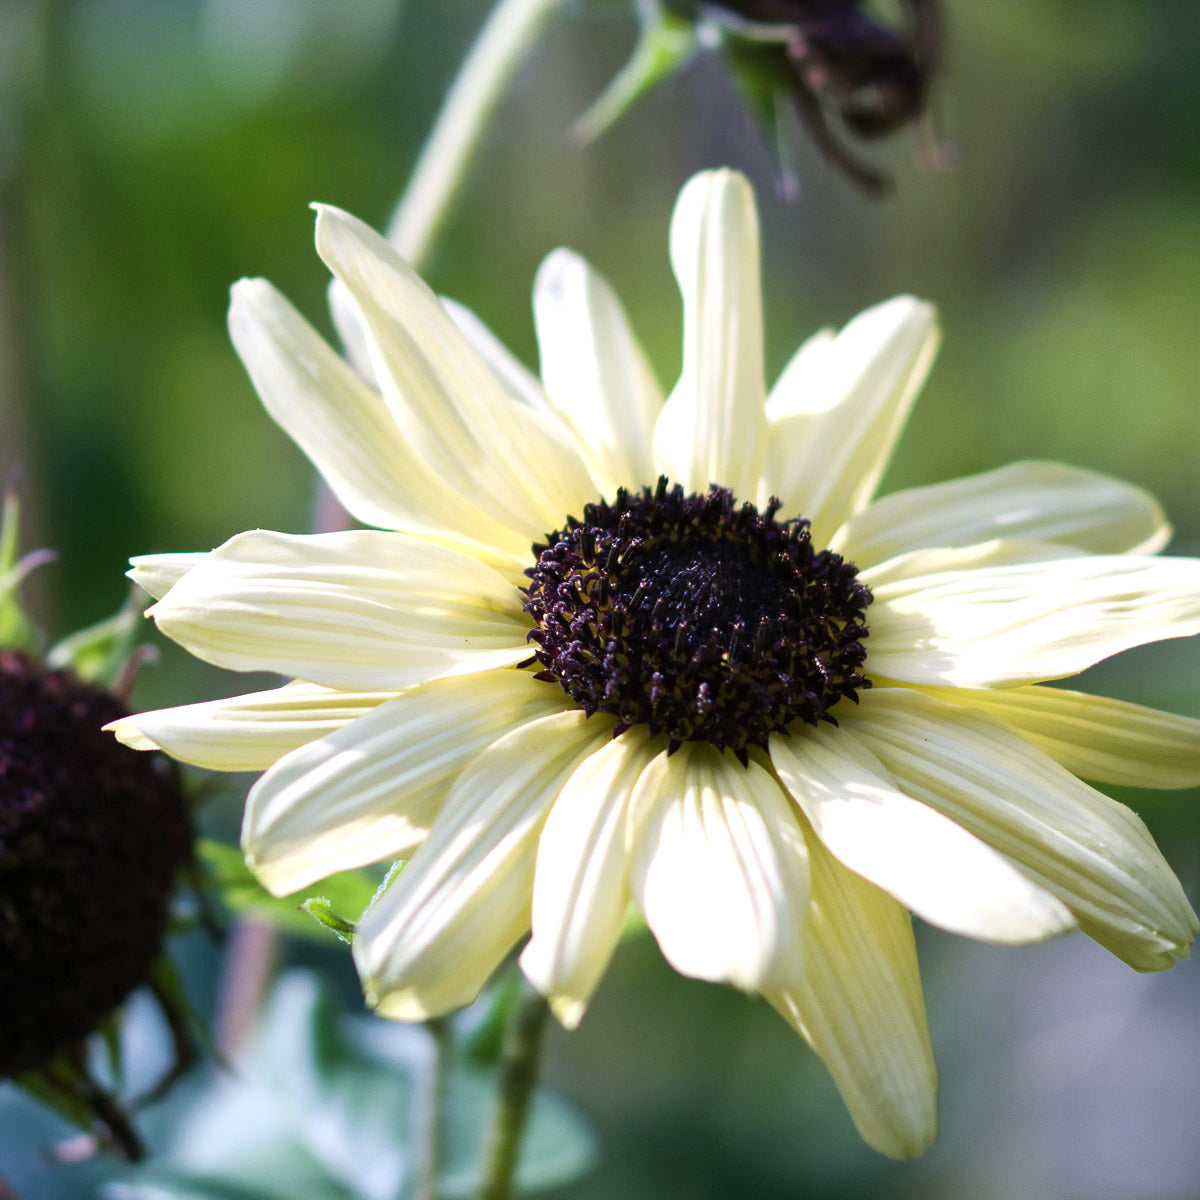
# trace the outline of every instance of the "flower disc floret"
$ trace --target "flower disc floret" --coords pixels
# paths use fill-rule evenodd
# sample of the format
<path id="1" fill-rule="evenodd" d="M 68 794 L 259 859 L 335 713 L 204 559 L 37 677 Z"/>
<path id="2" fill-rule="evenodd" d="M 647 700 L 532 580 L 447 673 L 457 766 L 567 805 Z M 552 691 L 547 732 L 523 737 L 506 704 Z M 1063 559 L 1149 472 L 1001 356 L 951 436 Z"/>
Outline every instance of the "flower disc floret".
<path id="1" fill-rule="evenodd" d="M 705 495 L 689 494 L 661 476 L 655 489 L 619 490 L 613 503 L 598 500 L 534 548 L 537 564 L 529 569 L 526 608 L 537 626 L 528 636 L 537 645 L 538 679 L 557 682 L 582 710 L 615 715 L 617 735 L 637 723 L 669 738 L 672 750 L 685 741 L 706 741 L 747 761 L 748 746 L 766 747 L 771 732 L 785 732 L 794 721 L 836 723 L 829 710 L 870 683 L 860 671 L 866 658 L 864 613 L 872 598 L 853 565 L 829 550 L 814 551 L 807 519 L 776 520 L 781 503 L 773 498 L 763 513 L 750 503 L 737 505 L 731 490 L 713 485 Z"/>

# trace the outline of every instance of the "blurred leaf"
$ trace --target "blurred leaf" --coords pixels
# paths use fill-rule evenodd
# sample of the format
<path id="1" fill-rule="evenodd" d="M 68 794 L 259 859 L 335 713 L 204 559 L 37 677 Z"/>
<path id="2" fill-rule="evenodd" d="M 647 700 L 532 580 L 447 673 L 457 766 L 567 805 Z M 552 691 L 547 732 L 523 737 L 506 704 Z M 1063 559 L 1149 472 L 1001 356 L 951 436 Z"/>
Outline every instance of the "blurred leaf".
<path id="1" fill-rule="evenodd" d="M 141 606 L 132 593 L 119 610 L 111 616 L 65 637 L 52 647 L 46 657 L 47 665 L 55 669 L 70 669 L 83 681 L 112 690 L 133 658 L 141 625 Z"/>
<path id="2" fill-rule="evenodd" d="M 347 944 L 352 944 L 356 929 L 356 924 L 337 913 L 333 909 L 330 901 L 325 897 L 312 897 L 300 904 L 300 909 L 310 916 L 321 925 L 329 929 L 342 941 Z"/>
<path id="3" fill-rule="evenodd" d="M 107 1186 L 104 1194 L 112 1200 L 295 1200 L 300 1193 L 294 1190 L 296 1183 L 294 1175 L 282 1173 L 280 1187 L 244 1185 L 216 1176 L 197 1174 L 177 1173 L 165 1168 L 156 1168 L 145 1181 L 112 1183 Z M 326 1180 L 321 1180 L 320 1200 L 355 1200 L 354 1194 L 328 1185 Z"/>
<path id="4" fill-rule="evenodd" d="M 282 931 L 312 939 L 322 939 L 322 926 L 315 923 L 304 902 L 294 897 L 275 898 L 262 887 L 246 865 L 239 849 L 211 839 L 202 839 L 197 848 L 198 856 L 208 872 L 224 903 L 234 913 L 250 913 L 268 920 Z M 313 885 L 323 894 L 318 898 L 333 911 L 361 913 L 369 904 L 379 885 L 378 875 L 366 870 L 342 872 Z"/>
<path id="5" fill-rule="evenodd" d="M 467 1060 L 481 1066 L 493 1066 L 500 1061 L 506 1031 L 522 999 L 522 976 L 510 961 L 504 969 L 497 973 L 477 1002 L 462 1014 L 463 1029 L 460 1035 L 461 1050 Z"/>
<path id="6" fill-rule="evenodd" d="M 331 1200 L 404 1200 L 412 1161 L 409 1145 L 419 1075 L 428 1068 L 432 1051 L 423 1028 L 342 1015 L 315 975 L 296 971 L 285 976 L 277 986 L 237 1074 L 217 1079 L 186 1116 L 176 1146 L 133 1178 L 105 1189 L 109 1200 L 285 1200 L 311 1196 Z M 445 1090 L 445 1159 L 437 1193 L 444 1200 L 474 1196 L 480 1185 L 481 1146 L 495 1105 L 494 1074 L 458 1062 L 451 1066 Z M 535 1192 L 574 1179 L 591 1165 L 595 1153 L 590 1135 L 564 1106 L 546 1097 L 535 1098 L 516 1176 L 517 1193 Z"/>

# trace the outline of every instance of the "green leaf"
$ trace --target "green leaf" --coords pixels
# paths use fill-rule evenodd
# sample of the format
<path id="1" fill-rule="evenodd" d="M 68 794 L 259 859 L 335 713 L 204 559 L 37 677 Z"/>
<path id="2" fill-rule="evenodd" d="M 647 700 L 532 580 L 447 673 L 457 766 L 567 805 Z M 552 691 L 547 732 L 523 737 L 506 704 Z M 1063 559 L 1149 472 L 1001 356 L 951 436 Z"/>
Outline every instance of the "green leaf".
<path id="1" fill-rule="evenodd" d="M 110 617 L 75 632 L 62 639 L 47 653 L 46 662 L 53 669 L 71 669 L 82 681 L 111 690 L 116 684 L 135 654 L 138 635 L 141 625 L 141 606 L 132 593 L 121 608 Z"/>
<path id="2" fill-rule="evenodd" d="M 627 112 L 640 98 L 665 77 L 679 69 L 690 59 L 698 44 L 692 21 L 667 11 L 655 0 L 647 0 L 639 6 L 641 30 L 630 58 L 601 95 L 575 123 L 573 134 L 585 145 L 596 139 Z"/>
<path id="3" fill-rule="evenodd" d="M 300 908 L 320 924 L 329 929 L 344 943 L 352 944 L 356 931 L 356 924 L 334 912 L 330 901 L 325 897 L 312 897 L 300 904 Z"/>
<path id="4" fill-rule="evenodd" d="M 521 1003 L 524 992 L 523 977 L 511 959 L 493 978 L 475 1003 L 461 1014 L 457 1023 L 460 1029 L 461 1051 L 468 1062 L 481 1067 L 492 1067 L 500 1062 L 507 1030 Z"/>
<path id="5" fill-rule="evenodd" d="M 409 1142 L 420 1097 L 429 1093 L 424 1074 L 432 1060 L 430 1036 L 424 1028 L 342 1013 L 316 975 L 294 970 L 281 979 L 235 1072 L 219 1077 L 177 1124 L 177 1144 L 155 1162 L 105 1191 L 109 1200 L 285 1200 L 312 1196 L 327 1200 L 401 1200 L 410 1194 L 414 1156 Z M 495 1073 L 452 1061 L 444 1083 L 444 1160 L 438 1187 L 440 1200 L 462 1200 L 477 1193 L 481 1183 L 482 1148 L 495 1103 Z M 517 1172 L 515 1194 L 529 1194 L 577 1178 L 594 1160 L 593 1140 L 575 1116 L 561 1104 L 544 1096 L 535 1098 Z"/>
<path id="6" fill-rule="evenodd" d="M 233 912 L 251 914 L 269 921 L 284 932 L 310 939 L 319 939 L 325 936 L 305 902 L 294 897 L 276 898 L 262 887 L 247 866 L 239 849 L 211 839 L 200 839 L 197 854 L 226 906 Z M 321 893 L 319 900 L 332 912 L 361 913 L 369 904 L 379 885 L 379 875 L 366 869 L 336 874 L 314 885 Z"/>

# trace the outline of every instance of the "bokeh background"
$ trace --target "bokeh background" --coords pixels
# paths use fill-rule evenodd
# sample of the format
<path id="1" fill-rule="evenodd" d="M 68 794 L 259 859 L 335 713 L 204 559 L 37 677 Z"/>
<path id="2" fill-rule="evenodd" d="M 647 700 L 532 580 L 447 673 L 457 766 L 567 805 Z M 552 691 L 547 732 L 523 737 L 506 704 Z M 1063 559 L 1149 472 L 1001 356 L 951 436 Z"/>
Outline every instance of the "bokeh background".
<path id="1" fill-rule="evenodd" d="M 714 58 L 700 58 L 589 148 L 572 143 L 568 129 L 626 56 L 635 30 L 627 0 L 573 0 L 531 57 L 488 134 L 426 274 L 433 287 L 472 306 L 523 359 L 536 365 L 528 295 L 538 261 L 559 243 L 581 250 L 613 280 L 664 382 L 677 372 L 680 312 L 666 253 L 666 225 L 677 190 L 695 168 L 728 163 L 756 180 L 763 219 L 769 376 L 810 331 L 902 290 L 939 304 L 946 343 L 885 484 L 888 490 L 1042 456 L 1112 473 L 1154 490 L 1174 519 L 1174 553 L 1200 553 L 1200 70 L 1200 8 L 1191 1 L 944 0 L 948 60 L 933 101 L 937 132 L 959 150 L 955 172 L 930 174 L 904 134 L 874 154 L 897 177 L 896 195 L 880 204 L 864 198 L 798 140 L 801 193 L 791 204 L 777 199 L 770 160 Z M 32 588 L 41 621 L 58 634 L 111 613 L 124 600 L 127 557 L 157 550 L 207 549 L 244 528 L 309 529 L 316 492 L 311 470 L 259 407 L 223 329 L 228 285 L 241 275 L 267 275 L 329 336 L 325 271 L 311 250 L 311 200 L 331 202 L 384 226 L 453 71 L 491 5 L 480 0 L 0 0 L 0 470 L 22 467 L 28 544 L 53 545 L 62 557 Z M 920 944 L 941 1079 L 941 1138 L 918 1164 L 890 1164 L 860 1144 L 821 1066 L 764 1003 L 674 976 L 648 937 L 625 943 L 579 1032 L 549 1039 L 547 1083 L 593 1125 L 601 1158 L 590 1177 L 549 1194 L 586 1200 L 822 1197 L 1173 1200 L 1200 1196 L 1200 970 L 1186 963 L 1164 976 L 1139 977 L 1080 938 L 1021 951 L 979 946 L 922 928 Z M 111 1173 L 104 1167 L 47 1168 L 41 1149 L 64 1130 L 0 1087 L 0 1173 L 28 1198 L 92 1196 Z M 1089 672 L 1092 689 L 1200 716 L 1200 647 L 1178 641 L 1127 655 Z M 1194 900 L 1200 897 L 1200 815 L 1195 794 L 1120 792 L 1148 821 Z M 145 708 L 247 690 L 166 646 L 136 697 Z M 180 947 L 196 1005 L 211 1013 L 220 973 L 220 951 L 195 938 Z M 317 965 L 354 996 L 345 954 L 288 943 L 282 959 Z M 236 836 L 237 784 L 216 792 L 204 817 L 211 833 Z M 187 1109 L 167 1109 L 154 1134 L 165 1145 Z"/>

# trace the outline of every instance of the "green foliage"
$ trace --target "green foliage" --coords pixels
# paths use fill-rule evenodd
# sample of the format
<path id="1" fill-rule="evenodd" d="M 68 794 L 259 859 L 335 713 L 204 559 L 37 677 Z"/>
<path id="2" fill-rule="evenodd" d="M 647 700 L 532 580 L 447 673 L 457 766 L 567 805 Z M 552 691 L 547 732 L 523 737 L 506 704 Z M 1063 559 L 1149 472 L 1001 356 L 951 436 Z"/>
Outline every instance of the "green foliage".
<path id="1" fill-rule="evenodd" d="M 353 922 L 335 912 L 331 903 L 327 897 L 312 897 L 300 904 L 300 909 L 312 917 L 321 925 L 331 930 L 342 941 L 348 944 L 353 942 L 356 926 Z"/>
<path id="2" fill-rule="evenodd" d="M 219 1077 L 196 1100 L 174 1144 L 160 1159 L 104 1190 L 107 1200 L 290 1200 L 308 1196 L 329 1200 L 401 1200 L 410 1195 L 414 1167 L 410 1139 L 414 1122 L 419 1125 L 431 1050 L 424 1030 L 341 1013 L 313 975 L 294 971 L 281 980 L 235 1073 Z M 481 1141 L 495 1100 L 491 1073 L 462 1062 L 452 1062 L 445 1091 L 444 1155 L 438 1183 L 439 1200 L 467 1200 L 480 1186 Z M 591 1139 L 579 1120 L 560 1104 L 544 1096 L 535 1100 L 517 1173 L 517 1194 L 529 1194 L 567 1182 L 587 1170 L 595 1156 Z"/>
<path id="3" fill-rule="evenodd" d="M 350 913 L 359 914 L 368 906 L 379 885 L 379 874 L 366 870 L 342 872 L 312 886 L 322 894 L 301 902 L 295 897 L 276 898 L 262 887 L 246 865 L 240 850 L 211 839 L 201 839 L 196 851 L 222 901 L 231 912 L 250 914 L 269 921 L 286 934 L 312 939 L 327 937 L 325 930 L 331 930 L 344 940 L 349 940 L 344 934 L 353 927 L 349 920 L 335 914 Z"/>
<path id="4" fill-rule="evenodd" d="M 112 616 L 65 637 L 50 649 L 46 657 L 47 665 L 55 669 L 70 668 L 81 680 L 109 690 L 113 690 L 135 656 L 138 635 L 145 631 L 141 621 L 141 606 L 132 594 L 125 604 Z"/>

